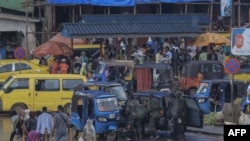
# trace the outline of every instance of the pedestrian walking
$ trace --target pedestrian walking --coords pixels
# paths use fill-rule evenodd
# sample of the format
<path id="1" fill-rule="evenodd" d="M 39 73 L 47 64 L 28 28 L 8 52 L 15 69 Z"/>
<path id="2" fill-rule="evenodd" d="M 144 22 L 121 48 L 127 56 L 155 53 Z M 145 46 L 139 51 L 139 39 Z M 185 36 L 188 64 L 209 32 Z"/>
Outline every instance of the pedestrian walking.
<path id="1" fill-rule="evenodd" d="M 20 113 L 18 117 L 15 121 L 13 125 L 15 132 L 15 134 L 11 136 L 11 139 L 9 140 L 13 141 L 15 135 L 17 136 L 17 140 L 20 141 L 25 138 L 25 126 L 24 124 L 27 119 L 25 116 L 25 113 L 23 109 L 20 111 Z"/>
<path id="2" fill-rule="evenodd" d="M 85 141 L 96 141 L 96 134 L 95 129 L 93 125 L 93 120 L 89 119 L 88 119 L 85 126 L 83 130 L 83 135 L 82 136 L 84 140 Z"/>
<path id="3" fill-rule="evenodd" d="M 20 112 L 21 109 L 17 109 L 13 111 L 12 110 L 11 116 L 11 120 L 10 118 L 11 122 L 11 125 L 13 129 L 13 131 L 11 133 L 10 137 L 10 141 L 14 141 L 13 140 L 16 134 L 16 129 L 14 124 L 17 119 L 19 118 Z"/>
<path id="4" fill-rule="evenodd" d="M 36 141 L 38 140 L 38 136 L 36 132 L 37 122 L 37 118 L 36 113 L 35 111 L 31 111 L 29 114 L 29 118 L 25 123 L 26 128 L 26 132 L 28 136 L 28 141 Z"/>
<path id="5" fill-rule="evenodd" d="M 57 108 L 58 112 L 55 114 L 54 119 L 54 125 L 52 133 L 52 136 L 55 136 L 55 141 L 66 141 L 67 137 L 68 127 L 69 123 L 69 119 L 67 115 L 68 114 L 63 113 L 63 108 L 60 104 Z"/>
<path id="6" fill-rule="evenodd" d="M 42 108 L 42 112 L 39 116 L 37 122 L 36 132 L 39 134 L 39 141 L 48 141 L 50 140 L 50 136 L 52 132 L 53 128 L 52 125 L 53 127 L 53 121 L 52 117 L 47 111 L 47 107 L 45 106 L 43 107 Z"/>

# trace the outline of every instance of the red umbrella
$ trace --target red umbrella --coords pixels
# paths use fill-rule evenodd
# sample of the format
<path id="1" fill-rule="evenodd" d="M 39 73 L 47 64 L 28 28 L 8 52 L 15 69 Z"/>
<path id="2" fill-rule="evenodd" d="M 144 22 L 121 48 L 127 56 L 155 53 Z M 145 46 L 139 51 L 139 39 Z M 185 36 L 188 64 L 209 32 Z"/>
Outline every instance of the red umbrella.
<path id="1" fill-rule="evenodd" d="M 71 39 L 69 38 L 67 38 L 61 35 L 61 33 L 58 33 L 52 37 L 49 41 L 51 41 L 60 42 L 69 45 L 67 46 L 71 46 Z M 86 44 L 87 43 L 86 39 L 73 39 L 73 44 Z"/>
<path id="2" fill-rule="evenodd" d="M 51 41 L 47 41 L 49 42 L 46 42 L 42 44 L 36 48 L 35 49 L 33 53 L 36 57 L 45 57 L 47 55 L 52 55 L 56 56 L 60 55 L 69 56 L 73 55 L 73 52 L 71 48 L 67 45 L 63 43 Z"/>

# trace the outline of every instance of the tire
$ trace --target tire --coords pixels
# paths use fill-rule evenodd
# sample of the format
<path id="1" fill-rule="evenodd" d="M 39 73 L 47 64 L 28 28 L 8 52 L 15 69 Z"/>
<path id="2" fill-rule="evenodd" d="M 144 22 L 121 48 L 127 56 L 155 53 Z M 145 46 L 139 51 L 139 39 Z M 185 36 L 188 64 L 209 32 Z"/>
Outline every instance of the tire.
<path id="1" fill-rule="evenodd" d="M 77 130 L 75 126 L 74 125 L 71 129 L 70 127 L 71 138 L 72 136 L 72 141 L 77 141 L 79 132 Z"/>
<path id="2" fill-rule="evenodd" d="M 68 103 L 64 105 L 63 112 L 70 116 L 71 108 L 71 107 L 70 103 Z"/>
<path id="3" fill-rule="evenodd" d="M 197 90 L 196 88 L 192 88 L 190 89 L 189 89 L 188 93 L 190 94 L 188 95 L 192 95 L 191 96 L 195 94 Z"/>
<path id="4" fill-rule="evenodd" d="M 13 110 L 14 111 L 17 109 L 26 109 L 27 108 L 24 104 L 20 103 L 17 103 L 13 105 L 10 110 L 10 112 L 11 114 Z"/>

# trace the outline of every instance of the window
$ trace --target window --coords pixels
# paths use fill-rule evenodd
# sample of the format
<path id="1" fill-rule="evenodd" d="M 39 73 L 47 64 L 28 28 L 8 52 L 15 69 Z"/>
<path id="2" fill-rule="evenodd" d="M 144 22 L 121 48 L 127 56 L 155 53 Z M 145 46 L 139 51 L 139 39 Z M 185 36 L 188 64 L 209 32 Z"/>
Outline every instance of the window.
<path id="1" fill-rule="evenodd" d="M 48 80 L 46 79 L 44 80 L 36 80 L 35 83 L 35 87 L 36 91 L 59 91 L 60 87 L 59 80 L 57 79 L 52 79 Z"/>
<path id="2" fill-rule="evenodd" d="M 15 71 L 27 70 L 31 69 L 31 67 L 24 63 L 15 63 Z"/>
<path id="3" fill-rule="evenodd" d="M 205 73 L 206 73 L 210 72 L 209 67 L 209 65 L 207 64 L 203 64 L 205 65 L 201 65 L 201 67 L 200 67 L 202 72 Z"/>
<path id="4" fill-rule="evenodd" d="M 21 79 L 16 79 L 10 86 L 9 88 L 13 90 L 14 89 L 29 89 L 29 82 L 28 84 L 29 80 L 28 78 L 19 78 Z"/>
<path id="5" fill-rule="evenodd" d="M 201 83 L 197 91 L 198 94 L 205 94 L 208 88 L 208 83 Z"/>
<path id="6" fill-rule="evenodd" d="M 223 69 L 222 65 L 216 64 L 212 64 L 212 72 L 215 73 L 220 73 L 224 70 Z"/>
<path id="7" fill-rule="evenodd" d="M 116 95 L 117 97 L 117 99 L 122 100 L 127 100 L 127 97 L 125 92 L 122 86 L 111 86 L 113 87 L 109 87 L 109 92 L 112 94 Z M 108 92 L 108 91 L 104 90 L 107 92 Z"/>
<path id="8" fill-rule="evenodd" d="M 97 99 L 97 107 L 99 111 L 113 111 L 118 110 L 118 106 L 117 99 L 115 98 L 111 98 L 111 97 L 109 98 L 103 98 Z"/>
<path id="9" fill-rule="evenodd" d="M 73 91 L 76 85 L 77 86 L 79 84 L 83 83 L 83 80 L 79 79 L 66 79 L 62 81 L 63 85 L 62 88 L 63 86 L 63 90 L 69 91 Z"/>
<path id="10" fill-rule="evenodd" d="M 11 72 L 12 72 L 12 64 L 8 64 L 6 65 L 0 66 L 0 73 Z"/>

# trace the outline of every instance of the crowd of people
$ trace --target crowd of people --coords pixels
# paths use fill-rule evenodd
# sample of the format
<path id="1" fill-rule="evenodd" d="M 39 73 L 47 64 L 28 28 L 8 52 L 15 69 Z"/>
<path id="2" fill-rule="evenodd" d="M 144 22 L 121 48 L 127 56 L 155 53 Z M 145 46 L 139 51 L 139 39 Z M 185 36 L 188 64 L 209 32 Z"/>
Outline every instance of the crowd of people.
<path id="1" fill-rule="evenodd" d="M 93 57 L 85 51 L 81 51 L 80 56 L 74 55 L 76 56 L 70 57 L 61 56 L 55 57 L 50 67 L 50 73 L 55 74 L 68 74 L 68 73 L 85 75 L 88 77 L 93 77 L 93 73 L 95 72 L 98 67 L 100 60 L 110 60 L 114 59 L 123 60 L 133 60 L 137 64 L 142 64 L 148 61 L 158 63 L 167 63 L 171 65 L 175 76 L 178 76 L 184 63 L 193 60 L 214 60 L 223 61 L 230 56 L 230 52 L 229 47 L 222 45 L 217 45 L 211 44 L 207 46 L 202 47 L 188 46 L 183 45 L 183 41 L 178 41 L 175 38 L 171 39 L 167 38 L 161 45 L 156 42 L 152 44 L 144 44 L 142 47 L 134 46 L 130 52 L 128 50 L 129 47 L 123 47 L 119 50 L 115 47 L 109 44 L 104 47 L 105 49 L 104 54 L 98 58 L 98 57 L 95 58 Z"/>
<path id="2" fill-rule="evenodd" d="M 14 141 L 15 138 L 18 141 L 49 141 L 52 137 L 56 141 L 66 141 L 67 137 L 70 137 L 68 133 L 69 129 L 68 128 L 69 123 L 69 119 L 67 114 L 63 113 L 63 107 L 59 104 L 57 113 L 52 116 L 52 114 L 48 113 L 48 110 L 46 106 L 42 107 L 42 111 L 30 111 L 27 109 L 15 108 L 17 109 L 13 111 L 11 118 L 11 124 L 13 128 L 13 130 L 10 136 L 10 141 Z"/>

